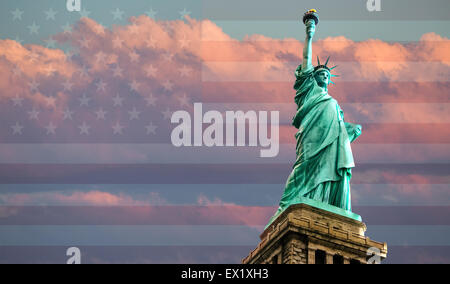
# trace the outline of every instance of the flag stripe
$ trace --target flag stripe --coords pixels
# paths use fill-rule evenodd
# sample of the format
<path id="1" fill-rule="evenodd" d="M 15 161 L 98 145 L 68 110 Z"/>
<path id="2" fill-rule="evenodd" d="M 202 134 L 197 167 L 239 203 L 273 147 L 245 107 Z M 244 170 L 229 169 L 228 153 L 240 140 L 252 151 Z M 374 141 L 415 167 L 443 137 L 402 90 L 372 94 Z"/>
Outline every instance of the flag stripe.
<path id="1" fill-rule="evenodd" d="M 202 55 L 204 62 L 240 62 L 263 62 L 267 61 L 280 62 L 291 62 L 295 60 L 301 65 L 302 59 L 303 42 L 294 39 L 290 39 L 256 38 L 255 39 L 239 41 L 201 41 Z M 376 53 L 376 56 L 371 57 L 369 56 L 364 58 L 365 62 L 391 62 L 395 64 L 403 64 L 405 61 L 410 62 L 419 62 L 423 60 L 427 62 L 450 62 L 450 54 L 446 53 L 441 54 L 439 59 L 432 58 L 428 59 L 422 57 L 412 56 L 405 59 L 400 59 L 398 54 L 393 52 L 389 53 Z M 442 40 L 428 40 L 426 41 L 400 42 L 396 42 L 395 45 L 401 45 L 407 48 L 419 48 L 425 45 L 433 46 L 433 49 L 440 50 L 450 50 L 450 41 Z M 355 58 L 353 53 L 336 53 L 331 56 L 330 65 L 335 61 L 344 62 L 355 62 Z M 347 38 L 340 37 L 336 38 L 326 38 L 326 44 L 334 44 L 338 46 L 347 46 L 352 42 Z M 325 44 L 325 41 L 317 40 L 313 41 L 313 49 L 321 48 L 321 44 Z M 280 51 L 280 53 L 269 54 L 263 51 L 269 50 Z M 323 57 L 322 53 L 326 53 L 326 50 L 317 53 Z M 358 43 L 356 43 L 354 48 L 358 49 Z M 215 52 L 220 49 L 223 52 Z M 243 52 L 234 52 L 238 50 Z"/>
<path id="2" fill-rule="evenodd" d="M 432 31 L 438 34 L 448 37 L 450 36 L 448 28 L 449 21 L 441 21 L 434 19 L 431 21 L 399 21 L 395 20 L 375 21 L 372 20 L 360 21 L 350 19 L 345 21 L 336 21 L 322 20 L 315 33 L 314 39 L 319 40 L 331 37 L 335 37 L 344 36 L 353 41 L 362 41 L 374 39 L 381 39 L 385 42 L 406 42 L 417 41 L 421 39 L 422 35 Z M 304 40 L 305 36 L 304 29 L 304 25 L 297 20 L 284 21 L 268 20 L 258 20 L 253 21 L 243 20 L 217 20 L 213 22 L 218 26 L 227 34 L 232 34 L 234 39 L 244 40 L 249 38 L 252 35 L 263 35 L 270 38 L 290 38 Z M 210 23 L 203 23 L 201 38 L 208 41 L 229 41 L 230 38 L 217 33 L 210 33 L 208 27 Z"/>
<path id="3" fill-rule="evenodd" d="M 320 24 L 325 26 L 326 21 L 346 21 L 350 20 L 359 21 L 365 21 L 369 19 L 375 21 L 385 21 L 394 20 L 400 22 L 411 20 L 417 21 L 430 20 L 450 20 L 450 16 L 447 12 L 450 7 L 449 3 L 439 0 L 430 0 L 426 2 L 419 0 L 397 0 L 394 2 L 387 1 L 380 4 L 382 12 L 378 13 L 375 11 L 369 12 L 366 1 L 355 3 L 351 1 L 343 1 L 339 2 L 329 1 L 308 1 L 282 0 L 275 2 L 268 0 L 248 0 L 244 2 L 237 0 L 229 0 L 225 6 L 221 0 L 204 0 L 202 3 L 202 15 L 207 18 L 213 20 L 245 20 L 249 21 L 260 20 L 296 20 L 298 25 L 300 25 L 300 18 L 303 13 L 307 11 L 307 7 L 317 6 L 321 20 Z M 369 2 L 372 6 L 376 6 L 374 2 Z M 256 13 L 255 7 L 261 7 Z M 347 31 L 335 27 L 341 32 Z M 424 11 L 433 11 L 429 13 L 424 13 Z"/>
<path id="4" fill-rule="evenodd" d="M 341 103 L 448 103 L 448 93 L 450 93 L 450 82 L 358 82 L 340 81 L 338 77 L 335 85 L 329 86 L 329 93 Z M 293 88 L 293 82 L 242 82 L 230 81 L 228 82 L 202 82 L 202 96 L 201 101 L 205 103 L 289 103 L 294 104 L 295 91 Z M 288 78 L 295 80 L 293 69 Z M 337 67 L 336 74 L 343 74 Z"/>
<path id="5" fill-rule="evenodd" d="M 0 184 L 31 184 L 35 183 L 46 184 L 243 184 L 251 183 L 258 184 L 279 184 L 285 182 L 292 169 L 292 164 L 283 163 L 283 164 L 172 164 L 129 164 L 125 165 L 111 164 L 76 164 L 72 165 L 64 164 L 0 164 Z M 383 184 L 387 183 L 398 184 L 443 184 L 450 183 L 448 168 L 448 164 L 429 164 L 359 164 L 353 171 L 352 183 L 375 184 Z"/>
<path id="6" fill-rule="evenodd" d="M 112 225 L 102 226 L 97 225 L 91 226 L 40 226 L 28 225 L 26 226 L 0 226 L 0 241 L 3 246 L 105 246 L 171 246 L 176 245 L 191 246 L 223 246 L 227 245 L 236 246 L 255 246 L 259 241 L 259 236 L 264 226 L 222 226 L 218 225 L 192 226 L 177 225 L 173 226 L 146 225 L 134 226 L 116 226 Z M 450 226 L 439 226 L 373 225 L 368 228 L 367 235 L 376 240 L 382 239 L 391 245 L 450 246 Z M 40 238 L 36 238 L 38 234 Z"/>
<path id="7" fill-rule="evenodd" d="M 386 103 L 341 103 L 339 104 L 345 114 L 345 120 L 350 121 L 357 121 L 361 124 L 368 123 L 395 123 L 450 123 L 450 103 Z M 237 111 L 240 110 L 245 112 L 252 111 L 280 111 L 279 117 L 280 123 L 290 125 L 292 122 L 292 118 L 298 108 L 295 103 L 273 103 L 269 104 L 265 103 L 220 103 L 212 103 L 202 104 L 202 112 L 213 110 L 221 112 L 224 116 L 227 111 L 233 110 Z M 267 118 L 272 118 L 269 114 Z"/>
<path id="8" fill-rule="evenodd" d="M 176 147 L 170 144 L 29 144 L 1 144 L 0 149 L 0 164 L 130 164 L 249 164 L 266 164 L 295 163 L 295 158 L 293 154 L 296 150 L 296 144 L 282 144 L 278 146 L 272 145 L 268 147 L 257 146 L 203 147 L 195 147 L 195 151 L 192 151 L 193 147 Z M 446 164 L 450 163 L 450 144 L 367 144 L 357 143 L 352 146 L 352 151 L 357 158 L 356 163 L 361 164 L 396 164 L 439 163 Z M 260 156 L 263 149 L 267 150 L 274 148 L 270 151 L 276 156 L 270 158 Z"/>
<path id="9" fill-rule="evenodd" d="M 53 225 L 93 225 L 111 226 L 126 225 L 158 225 L 191 226 L 218 225 L 229 226 L 236 225 L 265 226 L 278 208 L 271 206 L 264 207 L 229 205 L 200 206 L 194 205 L 173 205 L 171 206 L 110 206 L 106 207 L 96 206 L 1 206 L 0 210 L 4 216 L 0 221 L 0 226 L 13 225 L 40 225 L 44 226 Z M 362 216 L 364 221 L 371 225 L 450 225 L 450 206 L 353 206 L 352 211 Z"/>
<path id="10" fill-rule="evenodd" d="M 356 140 L 358 144 L 448 144 L 450 143 L 450 123 L 360 123 L 348 120 L 351 122 L 361 124 L 363 132 L 361 136 Z M 42 137 L 34 133 L 34 131 L 41 131 L 45 136 L 45 128 L 34 130 L 33 134 L 28 135 L 24 128 L 24 135 L 13 135 L 11 129 L 7 129 L 8 132 L 0 138 L 0 149 L 3 159 L 10 157 L 5 151 L 13 143 L 21 145 L 33 143 L 38 147 L 43 144 L 74 144 L 74 143 L 111 145 L 118 144 L 137 144 L 148 143 L 149 139 L 147 134 L 143 133 L 143 127 L 140 129 L 130 129 L 124 130 L 124 134 L 119 137 L 110 137 L 111 133 L 102 136 L 84 137 L 75 133 L 70 129 L 57 129 L 55 135 L 51 137 Z M 295 143 L 295 134 L 298 130 L 289 123 L 289 125 L 279 125 L 279 138 L 280 144 L 291 144 Z M 151 143 L 158 144 L 170 143 L 171 132 L 179 124 L 172 124 L 172 126 L 164 129 L 158 130 L 158 137 L 151 137 Z M 103 125 L 96 132 L 109 131 L 108 126 Z M 211 124 L 203 124 L 201 129 L 205 129 Z M 124 135 L 130 131 L 133 135 Z M 5 126 L 9 122 L 5 119 Z M 237 137 L 235 135 L 235 146 Z M 11 121 L 9 124 L 16 123 Z"/>
<path id="11" fill-rule="evenodd" d="M 224 205 L 231 204 L 246 206 L 274 206 L 278 204 L 285 186 L 284 182 L 279 184 L 186 184 L 182 186 L 175 184 L 0 184 L 0 206 L 123 206 L 146 205 L 203 205 L 211 204 Z M 450 184 L 361 184 L 355 183 L 351 185 L 352 191 L 352 204 L 357 207 L 366 206 L 450 206 Z M 3 215 L 7 215 L 5 209 Z"/>
<path id="12" fill-rule="evenodd" d="M 384 62 L 380 61 L 374 62 L 367 61 L 351 62 L 345 62 L 333 61 L 333 64 L 339 66 L 339 72 L 346 75 L 339 78 L 339 82 L 450 82 L 450 67 L 444 62 L 402 62 L 401 67 L 396 63 L 388 61 Z M 246 62 L 240 61 L 232 62 L 229 61 L 225 62 L 203 62 L 202 67 L 202 82 L 258 82 L 262 81 L 267 82 L 294 82 L 293 70 L 299 65 L 299 61 L 281 62 L 272 61 L 258 62 Z M 397 73 L 386 76 L 383 74 L 379 75 L 373 74 L 374 70 L 378 70 L 382 65 L 394 67 L 398 67 Z M 238 72 L 225 72 L 228 70 L 241 70 Z M 422 71 L 427 69 L 427 73 Z"/>
<path id="13" fill-rule="evenodd" d="M 242 259 L 248 255 L 256 247 L 253 245 L 241 246 L 235 245 L 230 246 L 79 246 L 81 253 L 81 263 L 86 264 L 115 263 L 152 263 L 159 264 L 163 263 L 172 264 L 220 264 L 241 263 Z M 9 263 L 27 264 L 40 263 L 55 263 L 64 264 L 68 259 L 66 252 L 69 246 L 0 246 L 0 263 L 4 264 Z M 382 262 L 385 264 L 394 263 L 428 264 L 431 263 L 450 263 L 450 246 L 414 246 L 388 245 L 388 258 Z"/>

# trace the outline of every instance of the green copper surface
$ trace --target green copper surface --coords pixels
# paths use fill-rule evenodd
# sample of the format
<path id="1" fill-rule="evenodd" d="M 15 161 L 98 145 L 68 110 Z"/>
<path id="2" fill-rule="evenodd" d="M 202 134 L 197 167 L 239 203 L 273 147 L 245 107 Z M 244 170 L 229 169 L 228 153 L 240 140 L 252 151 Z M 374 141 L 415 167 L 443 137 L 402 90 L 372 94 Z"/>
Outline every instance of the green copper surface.
<path id="1" fill-rule="evenodd" d="M 361 134 L 361 126 L 344 121 L 344 113 L 337 102 L 328 92 L 329 79 L 331 75 L 327 67 L 315 68 L 311 65 L 312 49 L 311 41 L 315 31 L 314 21 L 308 21 L 307 25 L 305 46 L 303 52 L 303 62 L 295 71 L 296 80 L 294 86 L 296 93 L 294 100 L 297 105 L 297 110 L 292 123 L 299 131 L 295 134 L 296 142 L 296 161 L 286 183 L 284 193 L 281 199 L 278 210 L 269 223 L 277 216 L 292 204 L 305 203 L 339 214 L 361 221 L 361 216 L 351 213 L 351 202 L 350 181 L 352 174 L 351 169 L 355 166 L 350 144 Z"/>

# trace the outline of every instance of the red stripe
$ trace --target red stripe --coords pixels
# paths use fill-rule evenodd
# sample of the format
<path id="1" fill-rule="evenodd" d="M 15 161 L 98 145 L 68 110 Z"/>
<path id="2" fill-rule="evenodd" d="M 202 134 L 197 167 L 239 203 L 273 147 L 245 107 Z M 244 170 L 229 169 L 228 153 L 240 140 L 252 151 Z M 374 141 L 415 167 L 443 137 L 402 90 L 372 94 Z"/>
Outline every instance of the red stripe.
<path id="1" fill-rule="evenodd" d="M 0 184 L 281 184 L 285 183 L 288 176 L 292 169 L 292 163 L 285 163 L 281 164 L 169 164 L 78 164 L 0 164 Z M 448 165 L 444 164 L 360 164 L 353 171 L 352 184 L 449 184 Z"/>
<path id="2" fill-rule="evenodd" d="M 78 246 L 82 254 L 81 262 L 85 264 L 112 263 L 166 263 L 181 264 L 210 263 L 239 264 L 252 250 L 256 248 L 257 243 L 253 246 Z M 4 264 L 9 263 L 18 263 L 22 264 L 39 263 L 55 263 L 64 264 L 67 260 L 66 252 L 69 247 L 55 246 L 0 246 L 0 263 Z M 415 264 L 450 263 L 450 246 L 388 246 L 388 254 L 386 259 L 382 262 L 383 264 L 406 263 Z"/>
<path id="3" fill-rule="evenodd" d="M 112 207 L 90 206 L 5 206 L 1 207 L 5 216 L 0 219 L 0 225 L 191 225 L 231 225 L 264 226 L 277 210 L 277 206 L 250 206 L 228 205 L 202 206 L 186 205 L 172 206 L 116 206 Z M 450 206 L 357 206 L 352 211 L 362 216 L 364 222 L 371 225 L 450 225 Z"/>
<path id="4" fill-rule="evenodd" d="M 443 144 L 450 143 L 450 124 L 446 123 L 438 124 L 408 124 L 404 123 L 392 124 L 384 124 L 362 124 L 363 130 L 362 134 L 358 139 L 356 143 L 387 144 L 414 144 L 418 143 L 423 144 Z M 288 125 L 280 125 L 280 144 L 296 144 L 295 134 L 298 130 L 294 126 Z"/>
<path id="5" fill-rule="evenodd" d="M 292 40 L 277 40 L 254 41 L 202 41 L 201 46 L 202 50 L 201 54 L 204 61 L 237 61 L 250 62 L 261 61 L 284 62 L 301 62 L 301 56 L 303 45 L 301 42 Z M 399 61 L 399 57 L 397 53 L 393 52 L 380 52 L 373 56 L 368 56 L 364 57 L 364 61 L 369 62 L 378 62 L 382 61 L 397 62 L 416 62 L 425 61 L 429 62 L 432 60 L 419 56 L 412 56 Z M 340 53 L 336 53 L 331 56 L 332 61 L 347 62 L 355 62 L 355 56 L 353 52 L 344 52 Z M 434 50 L 450 51 L 450 41 L 427 41 L 426 46 L 433 46 Z M 411 50 L 418 49 L 424 49 L 424 43 L 420 42 L 399 43 L 398 42 L 391 44 L 386 44 L 393 47 L 399 45 Z M 438 62 L 450 61 L 450 53 L 441 52 Z M 320 40 L 314 43 L 314 49 L 317 54 L 321 54 L 322 41 Z M 348 48 L 353 49 L 359 46 L 370 46 L 370 42 L 365 41 L 364 43 L 354 43 Z M 333 45 L 350 45 L 348 40 L 341 41 L 337 40 L 333 40 Z M 374 41 L 372 46 L 376 47 L 379 43 Z"/>
<path id="6" fill-rule="evenodd" d="M 340 82 L 338 77 L 335 81 L 336 85 L 330 86 L 329 93 L 341 103 L 448 103 L 450 88 L 450 82 L 347 82 Z M 292 82 L 202 82 L 202 103 L 291 103 L 295 105 L 294 101 L 295 91 L 293 88 L 293 83 L 295 79 L 293 71 L 292 74 Z"/>

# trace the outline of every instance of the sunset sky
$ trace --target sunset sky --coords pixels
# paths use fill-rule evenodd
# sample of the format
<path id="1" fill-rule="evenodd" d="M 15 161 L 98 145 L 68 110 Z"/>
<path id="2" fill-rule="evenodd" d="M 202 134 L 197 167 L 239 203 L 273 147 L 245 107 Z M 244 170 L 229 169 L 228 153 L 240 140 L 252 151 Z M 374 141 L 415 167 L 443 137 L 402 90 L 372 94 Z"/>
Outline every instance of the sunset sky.
<path id="1" fill-rule="evenodd" d="M 64 1 L 7 1 L 1 2 L 0 22 L 0 262 L 65 262 L 65 248 L 79 246 L 87 263 L 239 263 L 259 242 L 259 234 L 276 210 L 295 159 L 295 128 L 290 124 L 295 111 L 294 71 L 301 61 L 305 29 L 299 19 L 306 9 L 317 8 L 320 18 L 313 44 L 313 56 L 325 61 L 328 56 L 336 74 L 329 91 L 345 112 L 345 121 L 363 125 L 362 135 L 352 146 L 356 167 L 352 170 L 352 211 L 361 215 L 371 239 L 388 243 L 388 263 L 450 263 L 450 101 L 450 5 L 448 1 L 381 1 L 382 12 L 368 12 L 365 1 L 262 1 L 191 1 L 82 1 L 82 12 L 68 12 Z M 193 113 L 193 103 L 203 103 L 204 111 L 280 111 L 280 154 L 273 158 L 259 158 L 260 147 L 173 147 L 170 138 L 175 125 L 170 122 L 171 113 L 180 109 Z"/>

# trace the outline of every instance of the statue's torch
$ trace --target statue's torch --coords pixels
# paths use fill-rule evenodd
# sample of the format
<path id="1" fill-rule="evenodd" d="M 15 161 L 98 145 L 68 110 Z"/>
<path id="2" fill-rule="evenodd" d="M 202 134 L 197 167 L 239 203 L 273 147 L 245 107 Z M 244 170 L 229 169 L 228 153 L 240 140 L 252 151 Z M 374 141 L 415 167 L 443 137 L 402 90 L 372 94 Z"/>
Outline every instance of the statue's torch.
<path id="1" fill-rule="evenodd" d="M 312 9 L 308 11 L 303 15 L 303 23 L 306 25 L 309 20 L 314 20 L 314 24 L 317 25 L 318 25 L 319 21 L 319 17 L 317 11 L 314 9 Z"/>
<path id="2" fill-rule="evenodd" d="M 307 29 L 307 34 L 311 36 L 314 34 L 315 30 L 315 26 L 318 25 L 319 21 L 319 17 L 317 11 L 314 9 L 312 9 L 308 11 L 303 15 L 303 23 L 306 25 Z"/>

